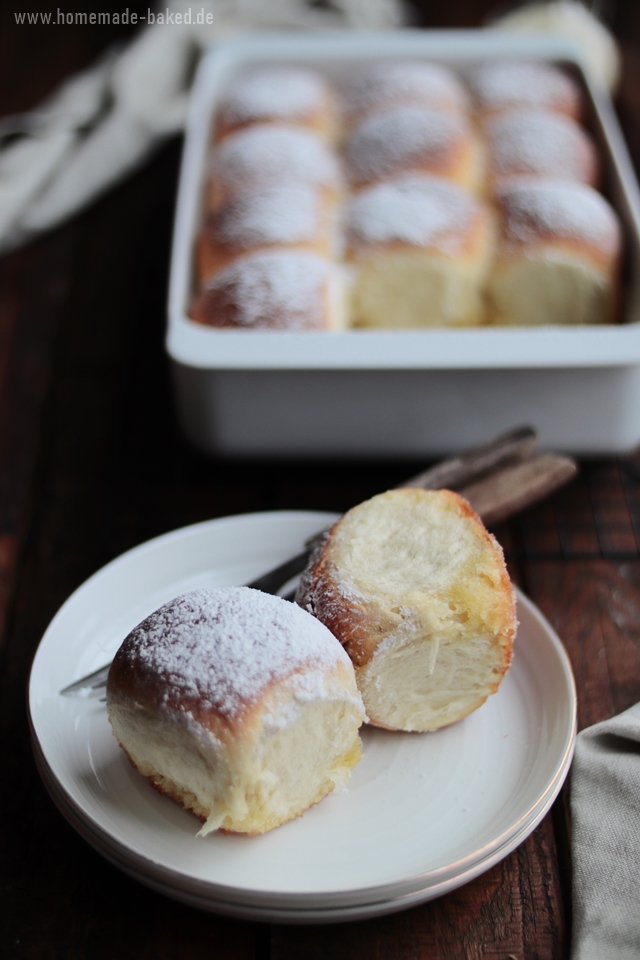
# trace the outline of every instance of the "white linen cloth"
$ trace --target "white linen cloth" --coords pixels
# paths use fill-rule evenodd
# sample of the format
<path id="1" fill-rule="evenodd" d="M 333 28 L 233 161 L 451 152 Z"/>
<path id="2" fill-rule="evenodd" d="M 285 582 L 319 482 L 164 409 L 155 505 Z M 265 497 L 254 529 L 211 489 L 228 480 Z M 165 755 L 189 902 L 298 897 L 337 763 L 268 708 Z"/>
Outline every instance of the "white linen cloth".
<path id="1" fill-rule="evenodd" d="M 536 2 L 526 3 L 505 14 L 491 24 L 495 28 L 519 32 L 549 32 L 568 36 L 581 48 L 590 72 L 594 79 L 612 92 L 617 88 L 621 71 L 621 56 L 616 42 L 605 26 L 587 8 L 580 0 L 556 0 L 556 2 Z M 593 1 L 590 6 L 595 9 L 599 5 Z"/>
<path id="2" fill-rule="evenodd" d="M 189 82 L 197 55 L 221 37 L 246 30 L 294 28 L 312 29 L 343 28 L 389 29 L 404 24 L 403 0 L 332 0 L 330 9 L 324 10 L 311 0 L 170 0 L 168 7 L 165 0 L 157 10 L 155 23 L 147 26 L 122 52 L 109 51 L 98 64 L 66 82 L 49 100 L 31 113 L 0 120 L 0 253 L 65 220 L 141 164 L 163 139 L 183 128 L 187 110 Z M 544 29 L 568 33 L 589 50 L 589 59 L 596 63 L 595 49 L 606 58 L 615 45 L 603 27 L 575 0 L 560 0 L 550 3 L 534 4 L 491 24 L 511 30 Z M 188 10 L 190 23 L 176 23 L 175 14 L 183 21 Z"/>
<path id="3" fill-rule="evenodd" d="M 573 935 L 572 960 L 638 960 L 640 956 L 640 703 L 617 716 L 586 729 L 578 735 L 571 777 L 571 800 L 573 876 Z"/>
<path id="4" fill-rule="evenodd" d="M 70 79 L 46 103 L 29 114 L 0 120 L 0 252 L 9 250 L 34 235 L 63 221 L 142 163 L 160 141 L 184 127 L 192 66 L 201 52 L 224 35 L 260 29 L 325 29 L 348 28 L 387 29 L 403 24 L 402 0 L 332 0 L 331 11 L 314 6 L 312 0 L 173 0 L 158 7 L 155 24 L 148 26 L 121 52 L 109 51 L 98 64 Z M 176 24 L 175 13 L 192 22 Z"/>

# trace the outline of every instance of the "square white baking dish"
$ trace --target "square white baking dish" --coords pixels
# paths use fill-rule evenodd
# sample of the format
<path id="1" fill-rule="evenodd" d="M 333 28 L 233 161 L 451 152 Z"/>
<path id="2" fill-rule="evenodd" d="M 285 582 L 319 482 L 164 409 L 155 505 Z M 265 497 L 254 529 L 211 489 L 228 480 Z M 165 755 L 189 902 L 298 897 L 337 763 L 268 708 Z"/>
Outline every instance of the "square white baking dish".
<path id="1" fill-rule="evenodd" d="M 619 453 L 640 443 L 640 197 L 633 169 L 610 99 L 590 84 L 578 49 L 567 40 L 543 36 L 519 37 L 496 31 L 407 31 L 389 33 L 263 34 L 221 42 L 201 62 L 194 90 L 181 170 L 173 241 L 166 345 L 172 364 L 180 419 L 186 435 L 203 451 L 238 456 L 428 456 L 447 453 L 526 422 L 536 427 L 544 446 L 582 454 Z M 233 74 L 252 64 L 279 62 L 310 64 L 338 79 L 360 63 L 384 59 L 431 59 L 462 71 L 486 59 L 534 57 L 565 64 L 581 76 L 588 99 L 587 123 L 603 157 L 605 191 L 621 217 L 625 232 L 624 304 L 621 324 L 588 327 L 494 328 L 410 331 L 356 330 L 337 333 L 299 333 L 212 329 L 193 323 L 186 315 L 193 292 L 193 247 L 200 220 L 212 115 L 218 95 Z"/>

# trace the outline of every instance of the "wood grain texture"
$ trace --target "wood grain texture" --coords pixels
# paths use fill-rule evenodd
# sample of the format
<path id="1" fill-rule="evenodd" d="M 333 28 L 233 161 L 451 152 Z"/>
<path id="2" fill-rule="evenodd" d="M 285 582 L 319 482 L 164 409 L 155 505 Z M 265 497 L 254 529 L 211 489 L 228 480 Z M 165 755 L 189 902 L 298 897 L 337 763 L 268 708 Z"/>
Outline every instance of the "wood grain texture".
<path id="1" fill-rule="evenodd" d="M 478 879 L 444 897 L 404 912 L 372 920 L 340 925 L 303 928 L 273 927 L 271 960 L 318 960 L 326 958 L 337 960 L 379 960 L 413 960 L 418 957 L 436 960 L 504 960 L 511 955 L 521 960 L 545 960 L 565 956 L 566 936 L 562 898 L 557 872 L 548 868 L 553 858 L 554 842 L 552 820 L 548 816 L 533 834 L 514 852 Z"/>

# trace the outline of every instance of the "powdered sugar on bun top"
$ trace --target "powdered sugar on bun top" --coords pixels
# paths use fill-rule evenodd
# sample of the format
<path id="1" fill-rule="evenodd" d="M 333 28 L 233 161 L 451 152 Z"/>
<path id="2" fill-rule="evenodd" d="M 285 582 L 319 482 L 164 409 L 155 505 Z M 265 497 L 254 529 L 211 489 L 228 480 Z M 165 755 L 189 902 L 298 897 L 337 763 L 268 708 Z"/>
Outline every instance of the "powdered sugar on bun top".
<path id="1" fill-rule="evenodd" d="M 258 124 L 238 131 L 228 136 L 219 146 L 214 155 L 212 175 L 225 185 L 236 187 L 242 184 L 273 181 L 279 179 L 283 184 L 293 181 L 321 185 L 333 185 L 339 180 L 339 168 L 336 156 L 321 139 L 305 128 L 282 124 Z"/>
<path id="2" fill-rule="evenodd" d="M 400 104 L 419 103 L 439 109 L 463 112 L 468 108 L 468 98 L 465 90 L 457 76 L 447 68 L 435 63 L 407 61 L 377 64 L 365 70 L 344 88 L 345 110 L 348 116 L 363 114 Z"/>
<path id="3" fill-rule="evenodd" d="M 511 111 L 500 115 L 487 124 L 486 130 L 490 151 L 490 171 L 494 178 L 522 175 L 533 175 L 554 179 L 575 180 L 592 184 L 597 178 L 597 154 L 592 141 L 583 129 L 574 121 L 560 114 L 547 111 L 526 109 L 521 111 Z"/>
<path id="4" fill-rule="evenodd" d="M 352 201 L 347 210 L 346 221 L 351 245 L 387 243 L 396 241 L 419 246 L 437 246 L 454 254 L 466 238 L 468 230 L 481 212 L 481 206 L 473 196 L 443 178 L 414 175 L 379 184 L 362 191 Z"/>
<path id="5" fill-rule="evenodd" d="M 296 686 L 297 695 L 316 698 L 322 695 L 322 676 L 340 664 L 351 670 L 350 660 L 340 644 L 325 626 L 293 603 L 246 587 L 197 590 L 176 598 L 158 609 L 132 631 L 119 649 L 112 668 L 122 677 L 135 676 L 135 690 L 142 696 L 148 696 L 162 707 L 183 711 L 212 711 L 224 718 L 233 719 L 258 701 L 270 685 L 304 671 L 305 682 Z"/>
<path id="6" fill-rule="evenodd" d="M 206 325 L 256 329 L 286 329 L 290 330 L 321 329 L 329 327 L 328 308 L 328 287 L 331 280 L 331 264 L 317 255 L 294 251 L 279 250 L 240 257 L 216 275 L 193 306 L 193 319 Z"/>
<path id="7" fill-rule="evenodd" d="M 588 245 L 608 255 L 615 256 L 619 250 L 621 242 L 621 230 L 617 216 L 605 199 L 595 190 L 586 185 L 578 183 L 551 181 L 523 180 L 518 182 L 499 194 L 499 203 L 502 211 L 504 240 L 518 244 L 537 243 L 555 238 L 571 239 Z"/>
<path id="8" fill-rule="evenodd" d="M 360 124 L 348 138 L 345 148 L 345 157 L 350 177 L 355 183 L 364 183 L 381 179 L 408 169 L 415 169 L 431 163 L 435 165 L 446 164 L 448 156 L 469 136 L 469 129 L 465 120 L 457 115 L 417 105 L 409 105 L 370 116 Z"/>
<path id="9" fill-rule="evenodd" d="M 313 241 L 318 235 L 321 226 L 322 210 L 321 196 L 317 188 L 310 185 L 297 183 L 285 184 L 274 184 L 244 192 L 221 208 L 214 216 L 211 222 L 212 230 L 218 241 L 233 249 L 243 249 L 272 244 L 290 244 Z"/>
<path id="10" fill-rule="evenodd" d="M 305 119 L 324 107 L 328 96 L 326 83 L 319 74 L 307 69 L 292 67 L 266 67 L 254 71 L 236 80 L 221 99 L 220 110 L 227 123 L 237 124 L 265 120 L 295 121 Z"/>
<path id="11" fill-rule="evenodd" d="M 492 112 L 515 107 L 533 107 L 557 111 L 576 118 L 581 114 L 581 92 L 576 82 L 559 68 L 539 61 L 497 61 L 486 63 L 478 68 L 471 78 L 471 86 L 479 109 L 484 112 Z"/>

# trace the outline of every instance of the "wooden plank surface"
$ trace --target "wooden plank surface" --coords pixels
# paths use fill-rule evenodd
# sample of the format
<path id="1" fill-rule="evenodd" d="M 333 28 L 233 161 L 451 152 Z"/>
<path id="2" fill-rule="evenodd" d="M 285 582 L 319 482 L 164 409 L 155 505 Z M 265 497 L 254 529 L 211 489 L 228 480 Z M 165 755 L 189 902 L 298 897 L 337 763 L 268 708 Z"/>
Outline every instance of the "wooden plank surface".
<path id="1" fill-rule="evenodd" d="M 359 923 L 310 928 L 242 923 L 198 912 L 149 891 L 105 862 L 69 827 L 46 794 L 31 758 L 24 700 L 29 664 L 43 631 L 60 604 L 89 575 L 124 550 L 162 532 L 202 519 L 254 510 L 288 508 L 342 510 L 382 489 L 390 488 L 425 465 L 417 462 L 300 462 L 242 463 L 205 459 L 188 447 L 177 430 L 162 342 L 166 277 L 179 144 L 173 141 L 141 172 L 71 223 L 0 261 L 0 749 L 5 762 L 5 789 L 0 793 L 2 910 L 0 914 L 0 948 L 6 958 L 222 958 L 286 960 L 313 958 L 566 958 L 569 950 L 570 874 L 565 797 L 522 846 L 481 878 L 448 896 L 397 915 Z M 582 726 L 604 718 L 636 702 L 640 688 L 640 481 L 615 460 L 585 463 L 579 480 L 544 504 L 497 528 L 514 577 L 562 635 L 575 668 Z M 71 30 L 54 41 L 49 33 L 22 34 L 10 23 L 14 5 L 0 4 L 0 113 L 30 107 L 68 73 L 88 63 L 108 43 L 123 36 Z M 619 108 L 636 161 L 640 156 L 640 71 L 640 15 L 636 4 L 618 2 L 615 22 L 628 55 Z M 424 23 L 467 25 L 480 21 L 491 4 L 422 4 Z"/>

